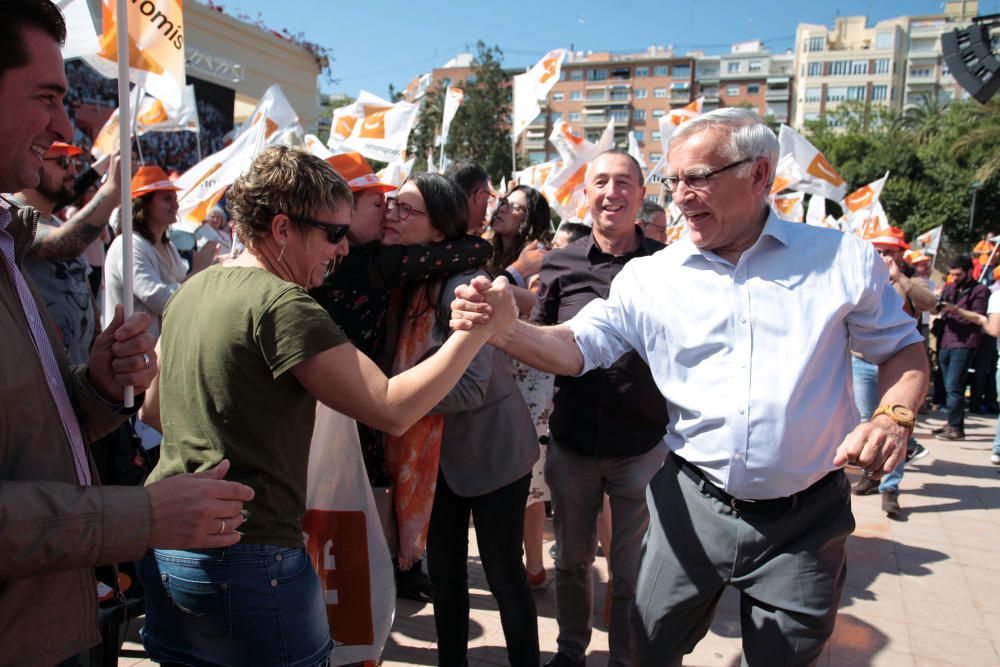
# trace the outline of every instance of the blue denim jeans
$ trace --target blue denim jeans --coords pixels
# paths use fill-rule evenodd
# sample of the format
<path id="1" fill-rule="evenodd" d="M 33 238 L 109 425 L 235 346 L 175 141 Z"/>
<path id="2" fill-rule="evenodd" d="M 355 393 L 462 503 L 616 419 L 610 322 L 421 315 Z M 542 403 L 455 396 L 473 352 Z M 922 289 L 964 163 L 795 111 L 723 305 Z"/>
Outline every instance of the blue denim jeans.
<path id="1" fill-rule="evenodd" d="M 938 361 L 942 372 L 946 394 L 946 405 L 948 425 L 960 433 L 964 433 L 964 399 L 967 370 L 975 350 L 963 348 L 951 348 L 947 349 L 940 349 L 938 353 Z"/>
<path id="2" fill-rule="evenodd" d="M 857 357 L 852 357 L 852 366 L 853 384 L 855 401 L 862 421 L 867 421 L 878 407 L 880 396 L 878 388 L 878 366 Z M 880 480 L 879 492 L 890 490 L 897 491 L 904 474 L 905 457 L 896 467 Z M 908 446 L 912 447 L 917 443 L 911 436 Z"/>
<path id="3" fill-rule="evenodd" d="M 137 571 L 145 589 L 145 624 L 140 633 L 147 652 L 157 662 L 225 666 L 276 665 L 302 667 L 328 664 L 332 643 L 320 582 L 304 549 L 251 544 L 238 544 L 227 548 L 187 550 L 150 550 L 138 564 Z"/>

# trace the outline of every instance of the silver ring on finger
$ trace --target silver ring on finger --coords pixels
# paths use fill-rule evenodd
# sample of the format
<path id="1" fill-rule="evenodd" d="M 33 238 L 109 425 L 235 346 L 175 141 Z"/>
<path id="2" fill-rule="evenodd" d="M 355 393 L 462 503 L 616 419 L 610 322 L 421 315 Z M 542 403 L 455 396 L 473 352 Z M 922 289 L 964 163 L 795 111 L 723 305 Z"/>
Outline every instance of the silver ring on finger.
<path id="1" fill-rule="evenodd" d="M 146 353 L 143 353 L 142 356 L 144 364 L 144 369 L 148 369 L 150 366 L 151 360 L 150 356 Z"/>

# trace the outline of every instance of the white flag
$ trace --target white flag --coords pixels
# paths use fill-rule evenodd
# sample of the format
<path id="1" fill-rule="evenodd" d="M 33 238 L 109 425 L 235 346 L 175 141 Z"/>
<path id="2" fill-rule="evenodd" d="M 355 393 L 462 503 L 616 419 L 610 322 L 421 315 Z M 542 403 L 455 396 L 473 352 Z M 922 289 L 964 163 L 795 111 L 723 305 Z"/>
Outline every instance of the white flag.
<path id="1" fill-rule="evenodd" d="M 575 134 L 569 124 L 562 120 L 558 120 L 553 125 L 553 129 L 549 137 L 549 141 L 556 149 L 563 161 L 567 162 L 571 161 L 581 154 L 592 148 L 593 144 L 580 135 Z"/>
<path id="2" fill-rule="evenodd" d="M 936 255 L 941 241 L 943 226 L 938 226 L 920 234 L 913 243 L 913 247 L 922 251 L 926 254 Z"/>
<path id="3" fill-rule="evenodd" d="M 415 158 L 411 158 L 407 160 L 396 159 L 388 163 L 386 167 L 381 170 L 376 174 L 380 182 L 392 185 L 398 188 L 408 179 L 412 171 L 415 162 Z"/>
<path id="4" fill-rule="evenodd" d="M 810 142 L 786 125 L 781 125 L 779 133 L 780 156 L 779 164 L 789 155 L 799 169 L 799 181 L 792 185 L 784 185 L 802 192 L 821 195 L 834 201 L 840 201 L 846 193 L 844 180 L 829 163 L 820 151 L 813 146 Z M 772 192 L 780 191 L 780 183 L 777 178 Z"/>
<path id="5" fill-rule="evenodd" d="M 427 173 L 435 174 L 440 173 L 436 164 L 435 166 L 433 155 L 434 151 L 430 147 L 427 152 Z"/>
<path id="6" fill-rule="evenodd" d="M 306 512 L 302 519 L 306 550 L 319 577 L 332 639 L 337 643 L 330 655 L 332 665 L 378 661 L 390 632 L 395 608 L 395 589 L 391 558 L 363 460 L 355 421 L 318 403 L 309 454 L 307 482 Z"/>
<path id="7" fill-rule="evenodd" d="M 394 104 L 363 90 L 358 102 L 363 109 L 352 124 L 350 135 L 338 147 L 340 151 L 355 151 L 361 153 L 364 157 L 385 162 L 390 162 L 404 157 L 410 132 L 416 119 L 418 107 L 412 103 L 401 101 Z"/>
<path id="8" fill-rule="evenodd" d="M 67 31 L 65 43 L 62 48 L 63 60 L 95 55 L 101 47 L 90 11 L 86 0 L 64 0 L 56 3 L 63 14 Z"/>
<path id="9" fill-rule="evenodd" d="M 676 128 L 685 122 L 701 115 L 704 101 L 704 97 L 700 97 L 681 108 L 671 110 L 660 118 L 659 123 L 659 129 L 661 137 L 662 147 L 662 155 L 667 156 L 669 141 Z"/>
<path id="10" fill-rule="evenodd" d="M 276 132 L 292 125 L 298 124 L 299 118 L 279 85 L 275 84 L 268 88 L 251 114 L 237 130 L 234 136 L 234 142 L 257 125 L 263 122 L 266 126 L 265 139 L 271 140 Z"/>
<path id="11" fill-rule="evenodd" d="M 326 160 L 334 155 L 322 142 L 317 136 L 310 134 L 305 134 L 305 145 L 309 152 L 321 159 Z"/>
<path id="12" fill-rule="evenodd" d="M 141 136 L 149 132 L 199 131 L 199 121 L 195 96 L 194 85 L 187 85 L 184 90 L 181 107 L 173 107 L 147 93 L 141 99 L 137 109 L 132 109 L 135 114 L 136 133 Z"/>
<path id="13" fill-rule="evenodd" d="M 531 187 L 537 191 L 542 192 L 552 174 L 559 170 L 562 164 L 560 160 L 554 160 L 534 165 L 514 174 L 518 184 Z"/>
<path id="14" fill-rule="evenodd" d="M 556 49 L 548 53 L 526 73 L 514 77 L 513 92 L 512 132 L 514 141 L 539 114 L 541 110 L 538 102 L 545 99 L 551 89 L 560 78 L 561 66 L 566 56 L 566 51 L 562 49 Z"/>
<path id="15" fill-rule="evenodd" d="M 786 194 L 773 196 L 772 201 L 772 207 L 779 218 L 791 222 L 802 222 L 804 218 L 804 209 L 803 202 L 805 193 L 797 192 Z"/>
<path id="16" fill-rule="evenodd" d="M 849 210 L 852 214 L 871 209 L 874 205 L 878 201 L 883 190 L 889 174 L 888 170 L 883 177 L 860 188 L 845 197 L 840 203 L 845 212 Z"/>
<path id="17" fill-rule="evenodd" d="M 811 195 L 809 201 L 806 214 L 806 223 L 811 225 L 820 226 L 826 226 L 824 222 L 827 216 L 826 211 L 825 200 L 822 196 L 816 195 Z"/>
<path id="18" fill-rule="evenodd" d="M 451 123 L 464 99 L 464 93 L 460 88 L 454 87 L 448 87 L 446 91 L 443 107 L 441 141 L 442 145 L 446 145 L 449 133 Z"/>
<path id="19" fill-rule="evenodd" d="M 643 172 L 647 171 L 647 166 L 645 162 L 637 140 L 633 131 L 628 131 L 628 153 L 634 158 L 635 158 Z"/>
<path id="20" fill-rule="evenodd" d="M 564 217 L 580 217 L 578 210 L 572 210 L 574 198 L 574 194 L 579 194 L 579 199 L 583 197 L 584 183 L 588 164 L 600 154 L 614 147 L 614 119 L 610 120 L 597 144 L 589 144 L 570 160 L 566 161 L 561 169 L 551 177 L 548 186 L 550 201 Z"/>

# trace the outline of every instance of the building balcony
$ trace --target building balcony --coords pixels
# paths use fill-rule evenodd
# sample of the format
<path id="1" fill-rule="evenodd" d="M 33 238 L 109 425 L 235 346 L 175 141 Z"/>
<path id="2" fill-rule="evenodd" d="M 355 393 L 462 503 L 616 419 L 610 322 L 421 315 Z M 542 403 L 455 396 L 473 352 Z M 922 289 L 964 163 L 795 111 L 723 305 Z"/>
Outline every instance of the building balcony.
<path id="1" fill-rule="evenodd" d="M 632 95 L 628 95 L 626 96 L 608 97 L 596 99 L 586 99 L 582 100 L 584 107 L 602 107 L 614 105 L 630 105 L 632 101 Z"/>
<path id="2" fill-rule="evenodd" d="M 781 101 L 790 100 L 790 91 L 788 88 L 780 89 L 769 89 L 765 92 L 765 101 Z"/>

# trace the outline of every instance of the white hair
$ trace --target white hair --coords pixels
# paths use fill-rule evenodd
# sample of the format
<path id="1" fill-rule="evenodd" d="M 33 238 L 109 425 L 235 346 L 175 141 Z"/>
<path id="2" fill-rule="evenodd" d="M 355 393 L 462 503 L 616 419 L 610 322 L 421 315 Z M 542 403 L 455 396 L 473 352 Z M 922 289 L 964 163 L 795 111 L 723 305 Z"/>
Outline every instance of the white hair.
<path id="1" fill-rule="evenodd" d="M 728 135 L 728 140 L 720 149 L 720 154 L 732 162 L 765 158 L 769 160 L 768 187 L 773 183 L 779 155 L 779 142 L 773 131 L 765 124 L 757 113 L 749 109 L 736 107 L 727 107 L 718 109 L 696 117 L 680 125 L 669 140 L 667 154 L 676 146 L 688 140 L 692 135 L 716 129 L 725 131 Z M 746 164 L 736 169 L 741 176 L 748 175 L 753 164 Z"/>

